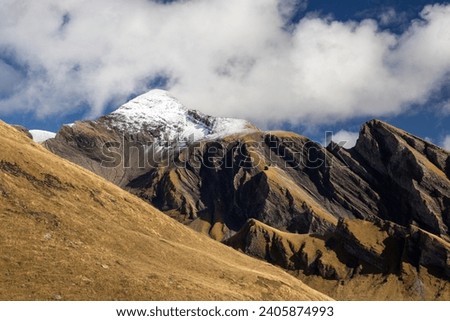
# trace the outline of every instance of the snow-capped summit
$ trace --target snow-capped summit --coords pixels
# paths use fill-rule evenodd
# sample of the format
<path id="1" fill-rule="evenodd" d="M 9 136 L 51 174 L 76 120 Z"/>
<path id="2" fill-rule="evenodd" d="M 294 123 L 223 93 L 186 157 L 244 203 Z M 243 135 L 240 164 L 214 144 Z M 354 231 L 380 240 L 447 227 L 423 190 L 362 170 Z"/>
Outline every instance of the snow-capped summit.
<path id="1" fill-rule="evenodd" d="M 197 111 L 189 109 L 182 104 L 168 92 L 160 89 L 155 89 L 139 96 L 126 103 L 110 114 L 102 119 L 109 127 L 124 133 L 133 134 L 144 132 L 150 133 L 159 142 L 168 141 L 172 142 L 177 140 L 181 142 L 194 141 L 205 139 L 214 139 L 237 133 L 256 129 L 253 125 L 245 120 L 209 116 Z"/>

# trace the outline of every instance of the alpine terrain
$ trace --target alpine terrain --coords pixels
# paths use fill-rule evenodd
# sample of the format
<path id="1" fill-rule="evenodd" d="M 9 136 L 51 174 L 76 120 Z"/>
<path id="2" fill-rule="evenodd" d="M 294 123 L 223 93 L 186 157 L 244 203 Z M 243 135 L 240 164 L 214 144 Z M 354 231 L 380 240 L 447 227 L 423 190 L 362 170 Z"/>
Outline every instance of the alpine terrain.
<path id="1" fill-rule="evenodd" d="M 98 176 L 49 152 L 26 136 L 24 132 L 0 122 L 0 242 L 0 300 L 328 300 L 328 297 L 308 287 L 296 278 L 269 264 L 249 257 L 194 231 L 171 219 L 150 205 Z"/>
<path id="2" fill-rule="evenodd" d="M 93 121 L 81 121 L 69 126 L 63 126 L 57 134 L 43 143 L 48 150 L 89 170 L 137 196 L 194 230 L 232 247 L 241 252 L 278 266 L 312 287 L 336 299 L 399 300 L 450 300 L 450 153 L 426 141 L 381 121 L 373 120 L 362 125 L 356 146 L 347 150 L 332 142 L 326 147 L 293 132 L 260 130 L 247 121 L 209 116 L 187 108 L 165 91 L 155 90 L 135 98 L 110 114 Z M 213 249 L 206 249 L 201 255 L 212 255 Z"/>

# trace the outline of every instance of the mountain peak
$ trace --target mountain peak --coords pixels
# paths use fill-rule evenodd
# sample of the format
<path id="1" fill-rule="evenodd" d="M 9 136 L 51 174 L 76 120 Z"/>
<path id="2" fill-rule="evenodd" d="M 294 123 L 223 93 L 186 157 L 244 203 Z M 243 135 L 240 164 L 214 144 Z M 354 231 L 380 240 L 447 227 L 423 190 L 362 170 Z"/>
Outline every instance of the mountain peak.
<path id="1" fill-rule="evenodd" d="M 164 90 L 155 89 L 134 98 L 110 114 L 99 119 L 99 121 L 111 129 L 117 130 L 123 133 L 134 134 L 142 132 L 150 133 L 153 137 L 163 145 L 168 141 L 195 141 L 205 139 L 214 139 L 237 133 L 243 132 L 257 129 L 252 124 L 245 120 L 229 118 L 215 117 L 207 115 L 195 110 L 189 109 L 168 92 Z"/>
<path id="2" fill-rule="evenodd" d="M 164 107 L 173 107 L 175 108 L 184 107 L 176 98 L 171 95 L 168 91 L 159 89 L 154 89 L 149 91 L 134 98 L 118 108 L 118 109 L 112 113 L 119 113 L 124 110 L 135 109 L 141 109 L 146 108 L 159 107 L 160 105 L 164 105 Z"/>
<path id="3" fill-rule="evenodd" d="M 167 97 L 169 96 L 173 98 L 169 91 L 163 89 L 155 88 L 157 89 L 152 89 L 147 92 L 136 97 L 136 98 L 146 96 L 152 96 L 156 97 L 158 96 Z"/>
<path id="4" fill-rule="evenodd" d="M 391 132 L 402 133 L 406 133 L 405 131 L 390 124 L 384 121 L 377 119 L 372 119 L 364 124 L 363 127 L 364 128 L 365 127 L 377 129 L 385 129 Z"/>
<path id="5" fill-rule="evenodd" d="M 187 108 L 182 105 L 179 101 L 172 96 L 166 91 L 158 89 L 155 89 L 134 98 L 111 113 L 110 115 L 115 115 L 122 116 L 126 119 L 138 120 L 136 118 L 144 118 L 144 121 L 149 121 L 152 119 L 157 119 L 165 116 L 169 116 L 169 112 L 174 117 L 173 113 L 181 114 L 186 112 Z"/>
<path id="6" fill-rule="evenodd" d="M 372 119 L 362 125 L 359 135 L 359 140 L 360 144 L 367 141 L 363 138 L 369 138 L 369 140 L 380 140 L 388 142 L 391 142 L 396 139 L 400 139 L 403 144 L 407 144 L 416 149 L 421 153 L 427 155 L 430 153 L 425 150 L 436 149 L 443 150 L 445 154 L 449 154 L 445 150 L 429 141 L 404 130 L 394 126 L 386 122 L 376 119 Z"/>

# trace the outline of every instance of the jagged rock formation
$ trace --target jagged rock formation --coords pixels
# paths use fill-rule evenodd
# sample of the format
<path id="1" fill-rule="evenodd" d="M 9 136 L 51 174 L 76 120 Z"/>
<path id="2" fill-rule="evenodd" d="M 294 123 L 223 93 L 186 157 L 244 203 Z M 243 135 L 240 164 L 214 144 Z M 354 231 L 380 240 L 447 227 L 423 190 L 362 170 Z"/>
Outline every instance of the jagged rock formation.
<path id="1" fill-rule="evenodd" d="M 437 146 L 380 121 L 371 121 L 363 126 L 356 146 L 343 156 L 348 160 L 349 169 L 357 173 L 362 169 L 365 171 L 358 175 L 368 183 L 378 196 L 371 199 L 377 204 L 374 215 L 405 226 L 412 224 L 418 226 L 431 233 L 439 236 L 448 241 L 450 224 L 450 154 Z"/>
<path id="2" fill-rule="evenodd" d="M 222 141 L 205 141 L 191 146 L 174 157 L 174 161 L 168 166 L 154 168 L 144 175 L 130 182 L 128 188 L 141 197 L 148 200 L 164 210 L 175 212 L 184 219 L 192 221 L 191 226 L 198 230 L 203 231 L 220 240 L 239 228 L 250 218 L 256 218 L 272 226 L 301 233 L 324 233 L 338 221 L 329 211 L 326 204 L 321 203 L 322 197 L 315 198 L 313 193 L 321 195 L 308 175 L 301 169 L 310 166 L 297 159 L 288 160 L 289 155 L 282 155 L 286 150 L 280 151 L 281 147 L 273 142 L 278 137 L 261 131 L 256 133 L 235 135 Z M 290 144 L 301 149 L 304 143 L 311 143 L 306 138 L 293 134 L 282 133 Z M 306 161 L 308 156 L 306 151 L 298 156 Z M 300 180 L 302 185 L 297 185 Z"/>
<path id="3" fill-rule="evenodd" d="M 328 300 L 328 297 L 306 286 L 302 282 L 273 266 L 251 258 L 192 230 L 169 218 L 149 204 L 86 170 L 52 154 L 10 126 L 0 122 L 0 144 L 2 148 L 0 158 L 0 300 L 223 300 Z"/>
<path id="4" fill-rule="evenodd" d="M 363 125 L 356 146 L 348 150 L 332 143 L 325 148 L 301 135 L 282 131 L 264 132 L 243 121 L 223 121 L 188 110 L 165 94 L 150 101 L 128 103 L 118 115 L 110 115 L 93 122 L 78 122 L 72 127 L 63 127 L 56 137 L 45 142 L 45 146 L 52 151 L 95 172 L 161 209 L 172 217 L 217 240 L 229 242 L 240 229 L 248 229 L 247 220 L 255 219 L 276 229 L 296 235 L 291 251 L 298 254 L 298 246 L 313 239 L 315 245 L 320 244 L 320 252 L 334 251 L 329 242 L 338 239 L 345 243 L 345 248 L 335 251 L 349 257 L 349 261 L 338 260 L 341 264 L 331 265 L 322 260 L 288 262 L 269 259 L 287 269 L 318 276 L 323 279 L 346 280 L 360 269 L 353 259 L 362 260 L 374 274 L 399 275 L 408 269 L 405 264 L 410 264 L 412 270 L 429 269 L 432 276 L 441 280 L 448 280 L 448 244 L 450 237 L 450 153 L 432 144 L 381 121 L 373 120 Z M 380 238 L 382 244 L 374 243 L 367 251 L 363 237 L 365 233 Z M 158 104 L 157 100 L 175 108 L 165 117 L 162 109 L 156 114 L 152 111 Z M 199 138 L 185 139 L 199 123 L 194 122 L 201 122 Z M 357 236 L 346 227 L 361 224 L 361 235 Z M 403 259 L 386 260 L 387 252 L 400 255 Z M 165 130 L 169 138 L 180 137 L 184 139 L 167 142 L 163 140 Z M 430 290 L 426 297 L 440 297 L 440 291 Z M 217 124 L 234 124 L 232 130 L 225 130 Z M 268 254 L 254 253 L 245 251 L 264 259 Z M 393 243 L 393 248 L 388 246 L 382 242 Z M 197 125 L 189 125 L 191 120 Z"/>
<path id="5" fill-rule="evenodd" d="M 278 132 L 235 135 L 227 140 L 202 142 L 176 155 L 171 165 L 152 169 L 127 185 L 133 192 L 155 204 L 163 210 L 172 210 L 194 221 L 194 225 L 220 239 L 230 230 L 236 231 L 250 218 L 255 218 L 271 226 L 292 232 L 325 235 L 337 222 L 337 218 L 365 218 L 377 217 L 388 220 L 403 226 L 415 225 L 448 241 L 449 237 L 450 185 L 448 170 L 449 154 L 433 145 L 379 121 L 372 121 L 363 126 L 360 138 L 354 149 L 346 150 L 332 144 L 325 149 L 304 137 L 292 133 Z M 215 233 L 214 228 L 218 223 L 222 233 Z"/>
<path id="6" fill-rule="evenodd" d="M 372 221 L 353 219 L 341 219 L 333 232 L 322 238 L 308 234 L 298 234 L 282 232 L 251 218 L 239 232 L 224 242 L 245 253 L 272 263 L 284 268 L 305 282 L 337 299 L 376 300 L 450 300 L 450 260 L 448 254 L 450 250 L 449 243 L 417 227 L 405 228 L 394 223 L 376 219 Z"/>

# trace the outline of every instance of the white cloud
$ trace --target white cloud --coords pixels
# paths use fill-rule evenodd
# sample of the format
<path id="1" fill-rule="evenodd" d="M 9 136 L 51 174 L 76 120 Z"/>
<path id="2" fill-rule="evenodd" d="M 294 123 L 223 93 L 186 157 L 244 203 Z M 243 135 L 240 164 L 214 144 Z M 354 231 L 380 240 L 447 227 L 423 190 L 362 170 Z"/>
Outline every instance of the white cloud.
<path id="1" fill-rule="evenodd" d="M 386 26 L 399 25 L 404 23 L 407 22 L 407 14 L 404 12 L 398 12 L 392 7 L 388 7 L 384 9 L 378 14 L 378 16 L 379 22 L 381 26 Z"/>
<path id="2" fill-rule="evenodd" d="M 395 9 L 396 8 L 389 7 L 391 8 L 388 8 L 379 14 L 380 24 L 383 25 L 389 25 L 397 21 L 397 17 L 398 15 Z"/>
<path id="3" fill-rule="evenodd" d="M 310 124 L 328 123 L 360 116 L 379 116 L 400 113 L 410 104 L 423 102 L 446 81 L 450 70 L 450 5 L 427 6 L 422 13 L 422 20 L 413 22 L 408 30 L 400 37 L 381 30 L 374 20 L 342 23 L 325 18 L 306 17 L 292 30 L 283 30 L 285 19 L 295 5 L 304 1 L 290 0 L 287 6 L 281 6 L 284 0 L 207 0 L 185 1 L 164 5 L 145 0 L 105 0 L 89 1 L 73 0 L 61 1 L 51 0 L 31 1 L 0 0 L 0 49 L 7 48 L 16 53 L 16 58 L 29 67 L 26 84 L 21 90 L 7 99 L 0 100 L 0 115 L 14 107 L 16 111 L 33 110 L 42 117 L 72 111 L 85 103 L 90 104 L 90 116 L 100 116 L 109 102 L 120 103 L 132 92 L 141 93 L 154 75 L 164 74 L 170 76 L 169 89 L 187 105 L 211 114 L 248 118 L 262 126 L 279 122 Z"/>
<path id="4" fill-rule="evenodd" d="M 444 139 L 442 143 L 442 147 L 448 151 L 450 151 L 450 135 L 447 135 Z"/>
<path id="5" fill-rule="evenodd" d="M 278 9 L 281 16 L 285 21 L 288 21 L 294 17 L 297 12 L 306 10 L 306 9 L 308 5 L 308 0 L 280 0 L 282 1 L 278 1 Z"/>
<path id="6" fill-rule="evenodd" d="M 336 133 L 334 133 L 332 137 L 332 141 L 342 146 L 347 149 L 354 147 L 359 136 L 359 133 L 355 132 L 350 132 L 345 130 L 341 130 Z"/>

